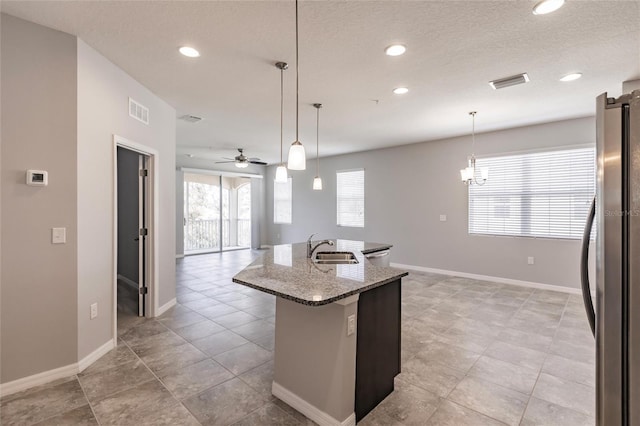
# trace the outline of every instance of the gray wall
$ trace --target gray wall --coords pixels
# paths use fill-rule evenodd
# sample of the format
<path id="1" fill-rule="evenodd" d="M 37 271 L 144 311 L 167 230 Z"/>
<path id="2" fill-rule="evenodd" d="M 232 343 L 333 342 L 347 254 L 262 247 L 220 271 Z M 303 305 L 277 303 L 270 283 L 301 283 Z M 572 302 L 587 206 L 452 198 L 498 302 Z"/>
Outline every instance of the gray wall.
<path id="1" fill-rule="evenodd" d="M 304 241 L 311 233 L 319 233 L 318 238 L 343 238 L 393 243 L 392 262 L 410 265 L 578 288 L 580 241 L 468 235 L 467 230 L 467 188 L 460 182 L 459 171 L 465 164 L 471 149 L 470 135 L 462 137 L 325 158 L 320 159 L 320 169 L 324 190 L 320 192 L 311 190 L 315 169 L 310 161 L 305 172 L 289 172 L 293 177 L 293 223 L 289 225 L 273 225 L 273 182 L 276 167 L 269 167 L 266 176 L 266 201 L 267 243 L 272 244 Z M 590 117 L 476 135 L 476 156 L 576 145 L 595 144 L 595 120 Z M 336 171 L 355 168 L 365 168 L 365 228 L 336 227 Z M 535 265 L 527 265 L 527 256 L 535 256 Z M 447 222 L 438 221 L 441 214 L 447 214 Z"/>
<path id="2" fill-rule="evenodd" d="M 76 37 L 2 14 L 1 19 L 1 42 L 2 140 L 1 170 L 2 210 L 1 309 L 1 382 L 5 383 L 19 378 L 77 362 L 77 235 L 76 190 L 77 186 L 76 155 Z M 50 183 L 46 188 L 25 185 L 26 169 L 48 170 Z M 66 227 L 66 244 L 52 245 L 51 240 L 51 227 Z"/>
<path id="3" fill-rule="evenodd" d="M 158 212 L 159 228 L 156 233 L 159 246 L 158 300 L 160 307 L 175 298 L 175 130 L 176 122 L 174 109 L 92 48 L 78 39 L 78 187 L 78 358 L 82 359 L 112 338 L 113 312 L 110 308 L 113 301 L 114 265 L 113 252 L 114 204 L 114 134 L 157 151 L 159 181 L 155 183 L 159 189 Z M 150 109 L 150 124 L 146 125 L 128 116 L 128 96 Z M 95 302 L 99 303 L 99 317 L 89 321 L 89 305 Z"/>

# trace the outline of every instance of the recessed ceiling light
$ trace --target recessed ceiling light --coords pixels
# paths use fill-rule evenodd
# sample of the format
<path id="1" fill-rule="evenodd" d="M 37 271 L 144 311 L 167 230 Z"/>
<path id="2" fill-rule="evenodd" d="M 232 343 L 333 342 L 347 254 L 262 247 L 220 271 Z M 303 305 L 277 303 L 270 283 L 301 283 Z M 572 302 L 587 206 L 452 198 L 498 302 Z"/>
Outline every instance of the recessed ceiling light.
<path id="1" fill-rule="evenodd" d="M 182 55 L 193 58 L 201 56 L 200 55 L 200 53 L 194 48 L 186 46 L 184 46 L 179 48 L 179 51 Z"/>
<path id="2" fill-rule="evenodd" d="M 568 82 L 576 80 L 582 77 L 582 73 L 572 73 L 566 75 L 559 79 L 563 82 Z"/>
<path id="3" fill-rule="evenodd" d="M 532 12 L 536 15 L 540 15 L 547 14 L 553 12 L 557 10 L 565 4 L 565 0 L 542 0 L 535 5 Z"/>
<path id="4" fill-rule="evenodd" d="M 406 46 L 400 44 L 389 45 L 385 50 L 385 53 L 389 56 L 398 56 L 404 54 L 406 51 Z"/>
<path id="5" fill-rule="evenodd" d="M 409 89 L 405 87 L 399 87 L 394 89 L 393 88 L 393 93 L 399 95 L 408 93 Z"/>

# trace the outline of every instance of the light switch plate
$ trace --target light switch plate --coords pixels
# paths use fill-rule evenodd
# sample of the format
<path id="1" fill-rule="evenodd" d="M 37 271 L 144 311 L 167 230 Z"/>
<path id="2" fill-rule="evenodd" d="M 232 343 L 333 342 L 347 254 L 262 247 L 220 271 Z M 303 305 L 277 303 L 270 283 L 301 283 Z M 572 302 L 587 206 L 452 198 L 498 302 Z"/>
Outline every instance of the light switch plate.
<path id="1" fill-rule="evenodd" d="M 90 305 L 90 319 L 95 319 L 98 315 L 98 306 L 97 302 Z"/>
<path id="2" fill-rule="evenodd" d="M 530 257 L 532 256 L 528 257 L 527 262 L 528 260 L 528 265 L 534 265 L 534 257 Z"/>
<path id="3" fill-rule="evenodd" d="M 439 219 L 442 223 L 443 222 L 447 221 L 447 216 L 443 214 L 441 214 Z"/>
<path id="4" fill-rule="evenodd" d="M 62 244 L 66 243 L 66 228 L 52 228 L 52 243 L 55 244 Z"/>

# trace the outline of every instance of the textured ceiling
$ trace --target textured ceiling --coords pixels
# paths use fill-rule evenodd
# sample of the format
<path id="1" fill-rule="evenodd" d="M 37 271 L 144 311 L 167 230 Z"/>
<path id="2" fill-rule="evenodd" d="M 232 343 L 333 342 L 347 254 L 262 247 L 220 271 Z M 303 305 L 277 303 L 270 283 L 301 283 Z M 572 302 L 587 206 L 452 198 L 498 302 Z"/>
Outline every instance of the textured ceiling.
<path id="1" fill-rule="evenodd" d="M 470 133 L 469 110 L 478 110 L 476 125 L 478 132 L 593 115 L 595 97 L 603 92 L 620 95 L 621 82 L 640 78 L 640 1 L 570 1 L 564 7 L 551 15 L 535 16 L 531 12 L 534 1 L 302 1 L 299 6 L 300 32 L 300 134 L 309 158 L 315 157 L 315 110 L 310 104 L 321 102 L 321 156 L 424 141 Z M 178 152 L 217 158 L 234 155 L 235 147 L 244 147 L 248 156 L 259 157 L 273 164 L 279 157 L 279 71 L 272 65 L 280 59 L 291 64 L 285 74 L 285 149 L 294 138 L 295 88 L 294 55 L 294 1 L 166 1 L 117 2 L 113 1 L 2 1 L 3 12 L 77 35 L 177 109 L 177 115 L 192 114 L 205 119 L 195 125 L 178 121 Z M 532 82 L 494 92 L 487 81 L 527 71 Z M 383 49 L 395 41 L 407 44 L 407 54 L 397 57 L 385 56 Z M 184 44 L 198 48 L 202 56 L 197 59 L 184 58 L 176 50 Z M 557 80 L 569 72 L 583 72 L 584 78 L 568 84 Z M 406 85 L 411 91 L 404 96 L 393 95 L 392 88 Z"/>

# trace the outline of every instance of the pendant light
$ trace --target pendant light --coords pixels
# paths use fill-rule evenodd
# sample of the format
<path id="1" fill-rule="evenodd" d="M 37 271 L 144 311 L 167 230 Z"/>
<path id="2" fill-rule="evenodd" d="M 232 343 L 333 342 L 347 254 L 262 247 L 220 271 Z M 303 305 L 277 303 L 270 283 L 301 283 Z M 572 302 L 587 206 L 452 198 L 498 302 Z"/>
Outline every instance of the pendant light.
<path id="1" fill-rule="evenodd" d="M 322 104 L 318 103 L 314 103 L 313 105 L 317 110 L 317 130 L 316 139 L 317 143 L 316 162 L 316 175 L 313 181 L 313 190 L 322 190 L 322 180 L 319 174 L 319 112 L 321 107 L 322 109 Z"/>
<path id="2" fill-rule="evenodd" d="M 284 164 L 283 159 L 283 74 L 284 70 L 288 69 L 288 64 L 284 62 L 278 62 L 274 65 L 280 70 L 280 84 L 281 88 L 280 93 L 280 156 L 280 163 L 276 170 L 275 178 L 275 182 L 280 183 L 286 183 L 288 179 L 287 170 Z"/>
<path id="3" fill-rule="evenodd" d="M 298 30 L 298 0 L 295 0 L 295 10 L 296 42 L 295 40 L 296 46 L 296 139 L 292 144 L 289 151 L 288 160 L 288 168 L 291 170 L 306 170 L 306 158 L 304 146 L 302 144 L 299 140 L 299 79 Z"/>
<path id="4" fill-rule="evenodd" d="M 488 178 L 488 169 L 483 167 L 480 171 L 480 180 L 476 176 L 476 161 L 474 153 L 475 143 L 475 115 L 477 114 L 476 110 L 468 113 L 472 116 L 472 153 L 468 160 L 468 164 L 466 168 L 460 170 L 461 178 L 462 182 L 466 185 L 473 185 L 474 183 L 480 185 L 484 185 Z"/>

